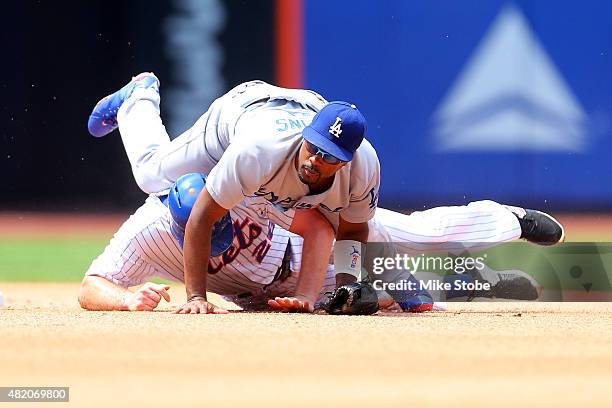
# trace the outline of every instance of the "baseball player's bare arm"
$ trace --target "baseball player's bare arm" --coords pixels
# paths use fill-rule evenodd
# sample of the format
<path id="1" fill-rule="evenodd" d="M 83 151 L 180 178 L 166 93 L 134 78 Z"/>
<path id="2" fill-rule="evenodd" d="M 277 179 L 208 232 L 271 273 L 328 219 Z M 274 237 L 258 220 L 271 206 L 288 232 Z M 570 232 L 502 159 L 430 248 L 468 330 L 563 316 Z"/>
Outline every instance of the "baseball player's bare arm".
<path id="1" fill-rule="evenodd" d="M 215 222 L 228 212 L 227 210 L 215 202 L 206 188 L 203 188 L 190 214 L 185 233 L 184 250 L 184 274 L 187 298 L 187 302 L 176 310 L 176 313 L 184 314 L 189 313 L 195 314 L 202 313 L 227 313 L 227 311 L 207 301 L 206 293 L 207 285 L 208 266 L 210 258 L 211 246 L 211 236 Z"/>
<path id="2" fill-rule="evenodd" d="M 295 289 L 295 298 L 282 298 L 278 297 L 268 302 L 270 306 L 278 310 L 296 312 L 312 312 L 327 273 L 328 260 L 334 237 L 334 231 L 331 225 L 321 214 L 318 210 L 297 210 L 291 226 L 290 231 L 304 237 L 302 254 L 301 269 Z"/>
<path id="3" fill-rule="evenodd" d="M 106 311 L 152 311 L 157 307 L 162 298 L 170 302 L 170 297 L 168 293 L 169 286 L 162 284 L 157 284 L 150 282 L 145 283 L 134 292 L 117 285 L 110 281 L 100 276 L 86 276 L 81 283 L 78 299 L 81 307 L 87 310 Z"/>
<path id="4" fill-rule="evenodd" d="M 368 222 L 360 223 L 351 223 L 346 221 L 340 216 L 338 230 L 336 238 L 337 241 L 349 240 L 350 241 L 357 241 L 363 243 L 367 242 L 369 231 Z M 347 283 L 356 282 L 357 278 L 349 273 L 342 273 L 342 269 L 338 267 L 336 275 L 336 281 L 337 287 Z"/>

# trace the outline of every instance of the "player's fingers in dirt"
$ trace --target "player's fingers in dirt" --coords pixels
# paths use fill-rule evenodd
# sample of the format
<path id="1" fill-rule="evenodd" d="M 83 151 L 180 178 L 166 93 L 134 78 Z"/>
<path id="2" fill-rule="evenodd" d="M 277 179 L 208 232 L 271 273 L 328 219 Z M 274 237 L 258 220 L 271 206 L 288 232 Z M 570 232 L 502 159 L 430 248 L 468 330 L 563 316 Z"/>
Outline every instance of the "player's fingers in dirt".
<path id="1" fill-rule="evenodd" d="M 142 303 L 134 306 L 133 311 L 151 311 L 155 309 L 152 307 L 143 303 Z"/>
<path id="2" fill-rule="evenodd" d="M 224 309 L 202 299 L 195 299 L 188 302 L 177 309 L 174 313 L 177 314 L 223 314 L 230 313 Z"/>
<path id="3" fill-rule="evenodd" d="M 229 313 L 226 309 L 213 305 L 215 304 L 209 303 L 208 304 L 208 309 L 207 313 L 218 314 L 225 314 Z"/>
<path id="4" fill-rule="evenodd" d="M 140 311 L 151 310 L 155 309 L 159 303 L 151 299 L 141 291 L 139 291 L 132 293 L 127 294 L 124 299 L 124 303 L 129 311 Z"/>
<path id="5" fill-rule="evenodd" d="M 159 302 L 159 300 L 155 300 L 150 297 L 151 294 L 142 292 L 138 292 L 136 295 L 136 305 L 140 306 L 140 305 L 144 306 L 144 309 L 138 309 L 141 310 L 152 310 L 156 308 Z M 161 299 L 158 294 L 159 299 Z"/>
<path id="6" fill-rule="evenodd" d="M 299 299 L 295 298 L 279 297 L 274 298 L 276 299 L 270 299 L 267 304 L 274 309 L 283 312 L 302 312 L 307 313 L 312 311 L 312 310 L 308 301 L 303 301 Z"/>

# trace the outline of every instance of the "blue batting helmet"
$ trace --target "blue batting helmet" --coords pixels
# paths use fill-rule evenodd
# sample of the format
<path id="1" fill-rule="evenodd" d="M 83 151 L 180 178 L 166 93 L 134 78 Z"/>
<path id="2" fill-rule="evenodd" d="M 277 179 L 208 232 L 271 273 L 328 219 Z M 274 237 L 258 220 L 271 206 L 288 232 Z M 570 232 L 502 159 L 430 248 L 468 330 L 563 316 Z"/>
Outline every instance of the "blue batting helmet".
<path id="1" fill-rule="evenodd" d="M 206 182 L 206 176 L 199 173 L 190 173 L 179 177 L 170 190 L 168 197 L 168 206 L 172 217 L 171 230 L 182 249 L 184 242 L 185 229 L 192 209 L 195 203 L 197 198 L 204 187 Z M 211 256 L 218 256 L 230 247 L 234 237 L 232 221 L 229 212 L 215 224 L 212 234 L 211 241 Z"/>

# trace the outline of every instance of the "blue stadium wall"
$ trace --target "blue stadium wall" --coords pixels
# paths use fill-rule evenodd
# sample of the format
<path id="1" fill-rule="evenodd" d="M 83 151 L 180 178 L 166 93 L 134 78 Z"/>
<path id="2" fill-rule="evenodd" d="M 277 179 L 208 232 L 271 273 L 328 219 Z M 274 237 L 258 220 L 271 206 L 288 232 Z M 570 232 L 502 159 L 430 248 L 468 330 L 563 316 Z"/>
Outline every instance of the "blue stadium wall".
<path id="1" fill-rule="evenodd" d="M 377 149 L 382 165 L 381 203 L 386 207 L 412 209 L 488 199 L 546 209 L 579 210 L 612 210 L 612 166 L 609 159 L 612 146 L 610 113 L 612 106 L 612 27 L 609 23 L 612 3 L 601 1 L 428 1 L 308 0 L 303 2 L 304 26 L 304 86 L 318 90 L 329 98 L 350 100 L 359 106 L 369 121 L 368 137 Z"/>

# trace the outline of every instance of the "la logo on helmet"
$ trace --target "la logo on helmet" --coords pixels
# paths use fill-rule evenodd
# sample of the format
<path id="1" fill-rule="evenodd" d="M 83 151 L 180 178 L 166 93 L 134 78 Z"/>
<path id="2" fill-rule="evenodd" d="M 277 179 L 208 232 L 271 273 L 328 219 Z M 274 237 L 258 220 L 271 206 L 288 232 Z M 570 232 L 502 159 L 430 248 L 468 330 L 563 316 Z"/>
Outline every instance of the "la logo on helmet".
<path id="1" fill-rule="evenodd" d="M 341 133 L 342 133 L 341 124 L 341 119 L 340 117 L 336 117 L 336 121 L 335 122 L 329 129 L 329 133 L 330 133 L 336 137 L 339 138 Z"/>

